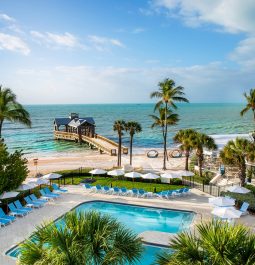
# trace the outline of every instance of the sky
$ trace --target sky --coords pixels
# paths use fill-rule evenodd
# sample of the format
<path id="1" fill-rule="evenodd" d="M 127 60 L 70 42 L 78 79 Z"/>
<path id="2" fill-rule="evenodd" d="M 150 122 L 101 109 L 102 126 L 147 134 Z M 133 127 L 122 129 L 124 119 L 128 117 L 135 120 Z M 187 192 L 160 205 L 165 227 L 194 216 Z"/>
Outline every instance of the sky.
<path id="1" fill-rule="evenodd" d="M 136 0 L 35 0 L 0 0 L 0 83 L 5 87 L 10 87 L 17 95 L 20 102 L 24 104 L 138 103 L 151 103 L 150 93 L 158 88 L 158 83 L 166 78 L 174 79 L 177 85 L 183 86 L 190 102 L 243 102 L 243 93 L 255 86 L 255 0 L 249 0 Z"/>

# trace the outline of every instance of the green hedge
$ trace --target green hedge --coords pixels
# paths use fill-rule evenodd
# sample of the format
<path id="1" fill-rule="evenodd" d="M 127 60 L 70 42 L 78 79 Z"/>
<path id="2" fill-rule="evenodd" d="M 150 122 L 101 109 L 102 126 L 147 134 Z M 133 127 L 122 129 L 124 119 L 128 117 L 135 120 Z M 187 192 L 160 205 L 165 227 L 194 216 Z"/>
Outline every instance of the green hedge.
<path id="1" fill-rule="evenodd" d="M 221 195 L 224 196 L 229 196 L 234 199 L 236 200 L 236 205 L 239 209 L 244 201 L 245 202 L 249 203 L 249 207 L 248 210 L 253 213 L 255 213 L 255 196 L 252 192 L 250 193 L 245 194 L 241 194 L 229 192 L 221 192 Z"/>

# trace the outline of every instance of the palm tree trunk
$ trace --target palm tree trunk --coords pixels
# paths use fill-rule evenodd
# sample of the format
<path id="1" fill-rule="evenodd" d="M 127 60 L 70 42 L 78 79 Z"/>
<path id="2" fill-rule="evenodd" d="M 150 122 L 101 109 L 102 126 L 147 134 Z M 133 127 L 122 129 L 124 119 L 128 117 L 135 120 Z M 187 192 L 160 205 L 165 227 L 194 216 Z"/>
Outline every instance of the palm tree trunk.
<path id="1" fill-rule="evenodd" d="M 133 136 L 131 133 L 130 138 L 130 165 L 132 165 L 132 150 L 133 140 Z"/>
<path id="2" fill-rule="evenodd" d="M 203 156 L 203 154 L 200 154 L 198 157 L 199 172 L 199 176 L 202 177 L 203 176 L 202 171 Z"/>
<path id="3" fill-rule="evenodd" d="M 164 139 L 164 153 L 163 166 L 163 170 L 166 170 L 166 135 L 165 131 L 163 135 Z"/>
<path id="4" fill-rule="evenodd" d="M 2 130 L 3 120 L 0 120 L 0 141 L 2 137 Z"/>
<path id="5" fill-rule="evenodd" d="M 121 139 L 121 135 L 122 134 L 118 133 L 118 161 L 117 165 L 119 168 L 120 164 L 120 149 Z"/>
<path id="6" fill-rule="evenodd" d="M 185 153 L 185 170 L 187 170 L 188 172 L 189 168 L 189 151 L 186 150 Z"/>
<path id="7" fill-rule="evenodd" d="M 241 165 L 239 175 L 241 186 L 244 186 L 245 184 L 246 172 L 246 168 L 245 164 L 243 165 Z"/>
<path id="8" fill-rule="evenodd" d="M 121 167 L 121 162 L 122 148 L 122 137 L 120 133 L 120 137 L 119 140 L 120 138 L 119 147 L 119 167 Z"/>

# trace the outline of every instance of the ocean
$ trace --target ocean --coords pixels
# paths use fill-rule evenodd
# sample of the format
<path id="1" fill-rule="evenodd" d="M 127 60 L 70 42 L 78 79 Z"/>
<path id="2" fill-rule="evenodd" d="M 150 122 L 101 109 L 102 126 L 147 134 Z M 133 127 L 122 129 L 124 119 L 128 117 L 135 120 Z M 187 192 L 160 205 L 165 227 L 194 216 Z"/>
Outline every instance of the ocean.
<path id="1" fill-rule="evenodd" d="M 27 128 L 19 124 L 5 122 L 3 129 L 3 136 L 10 151 L 17 149 L 22 149 L 27 156 L 35 155 L 40 156 L 48 156 L 63 155 L 72 152 L 85 152 L 89 149 L 85 144 L 81 145 L 70 142 L 60 141 L 54 141 L 53 136 L 53 122 L 55 117 L 68 117 L 71 112 L 79 113 L 80 117 L 93 117 L 96 123 L 96 132 L 105 136 L 113 140 L 117 141 L 117 134 L 113 130 L 113 124 L 115 120 L 120 119 L 127 121 L 133 120 L 141 123 L 143 129 L 142 133 L 135 135 L 134 142 L 135 151 L 151 148 L 160 148 L 162 145 L 162 133 L 160 128 L 151 129 L 152 119 L 148 116 L 154 113 L 154 104 L 86 104 L 82 105 L 33 105 L 25 106 L 32 118 L 32 128 Z M 193 128 L 213 136 L 218 144 L 222 145 L 229 139 L 233 138 L 238 134 L 247 134 L 255 129 L 251 113 L 247 114 L 244 118 L 240 116 L 240 111 L 243 107 L 243 104 L 207 104 L 195 104 L 179 104 L 177 111 L 180 117 L 180 122 L 175 126 L 169 127 L 168 143 L 169 147 L 173 146 L 172 136 L 180 129 L 187 128 Z M 129 140 L 129 136 L 124 133 L 123 140 L 123 144 L 128 146 Z"/>

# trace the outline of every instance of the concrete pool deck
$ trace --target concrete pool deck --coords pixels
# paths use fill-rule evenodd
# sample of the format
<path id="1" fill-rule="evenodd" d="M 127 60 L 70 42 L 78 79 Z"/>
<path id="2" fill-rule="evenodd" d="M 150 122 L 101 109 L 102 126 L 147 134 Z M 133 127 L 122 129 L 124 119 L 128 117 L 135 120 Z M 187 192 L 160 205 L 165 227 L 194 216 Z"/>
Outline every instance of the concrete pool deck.
<path id="1" fill-rule="evenodd" d="M 42 208 L 33 210 L 29 215 L 23 218 L 19 218 L 12 224 L 0 229 L 0 264 L 3 265 L 16 264 L 15 260 L 5 255 L 6 251 L 28 238 L 35 229 L 35 227 L 39 225 L 44 221 L 55 220 L 76 206 L 84 202 L 97 200 L 122 203 L 133 204 L 143 206 L 159 207 L 161 208 L 192 211 L 197 213 L 191 226 L 191 230 L 196 223 L 203 221 L 210 220 L 212 207 L 208 203 L 208 199 L 209 195 L 195 189 L 192 190 L 192 194 L 189 196 L 177 198 L 170 200 L 154 199 L 148 199 L 111 195 L 94 193 L 90 193 L 80 186 L 67 186 L 69 192 L 63 195 L 58 199 L 52 202 L 50 202 Z M 144 241 L 154 243 L 165 245 L 167 244 L 172 234 L 158 232 L 146 231 L 141 234 L 144 240 Z M 246 216 L 239 219 L 239 221 L 249 226 L 254 226 L 255 222 L 255 216 Z"/>

